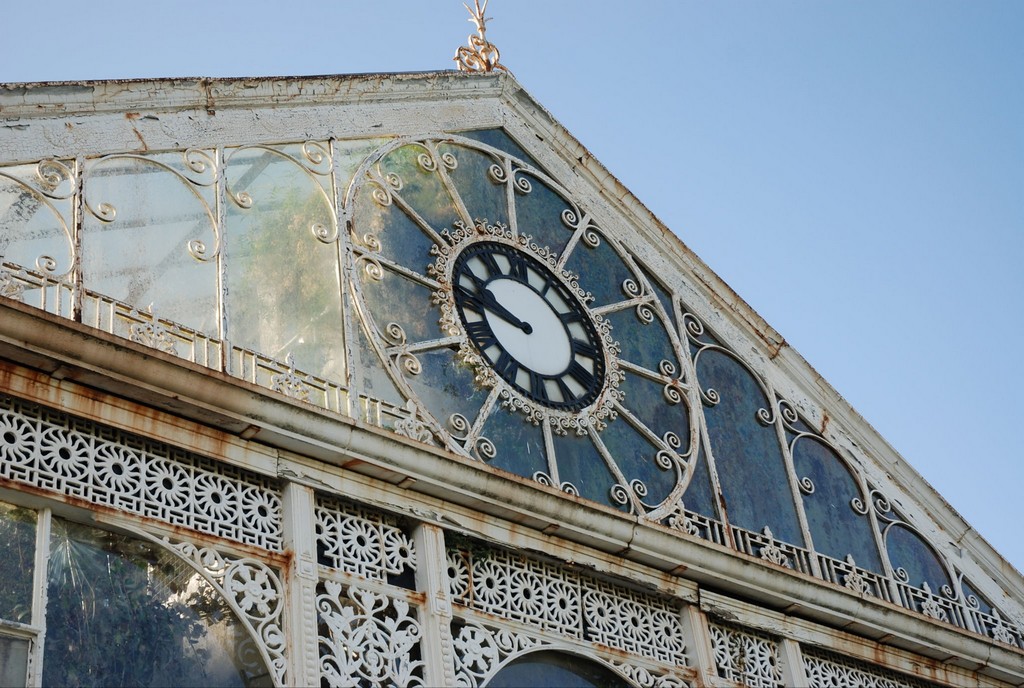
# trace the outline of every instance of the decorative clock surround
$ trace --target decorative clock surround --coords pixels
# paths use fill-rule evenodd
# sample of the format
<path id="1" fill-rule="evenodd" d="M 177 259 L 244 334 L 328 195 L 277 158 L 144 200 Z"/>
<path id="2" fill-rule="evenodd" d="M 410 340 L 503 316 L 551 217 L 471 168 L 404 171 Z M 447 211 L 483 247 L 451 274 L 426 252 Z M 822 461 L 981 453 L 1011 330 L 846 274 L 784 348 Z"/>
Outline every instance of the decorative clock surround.
<path id="1" fill-rule="evenodd" d="M 582 435 L 588 426 L 603 427 L 605 418 L 615 415 L 611 403 L 624 395 L 617 388 L 622 377 L 617 362 L 618 345 L 613 341 L 610 325 L 599 315 L 589 313 L 584 304 L 592 298 L 581 289 L 577 278 L 566 270 L 558 271 L 556 258 L 547 249 L 536 245 L 526 235 L 515 236 L 504 226 L 479 222 L 472 230 L 459 222 L 454 232 L 442 232 L 454 247 L 438 249 L 439 259 L 428 269 L 442 285 L 433 297 L 440 306 L 442 330 L 463 338 L 458 358 L 474 369 L 478 383 L 490 388 L 502 383 L 501 396 L 510 408 L 522 410 L 534 424 L 547 419 L 559 433 L 571 427 Z"/>

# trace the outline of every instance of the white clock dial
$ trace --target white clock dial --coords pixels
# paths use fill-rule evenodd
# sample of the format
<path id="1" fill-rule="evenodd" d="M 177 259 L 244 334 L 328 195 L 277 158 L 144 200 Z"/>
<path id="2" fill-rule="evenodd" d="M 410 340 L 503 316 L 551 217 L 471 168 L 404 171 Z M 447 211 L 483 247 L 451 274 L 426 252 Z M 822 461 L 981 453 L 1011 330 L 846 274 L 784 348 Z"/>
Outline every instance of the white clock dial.
<path id="1" fill-rule="evenodd" d="M 528 285 L 512 279 L 493 279 L 487 288 L 499 303 L 529 326 L 529 333 L 489 309 L 484 314 L 500 346 L 524 366 L 544 375 L 555 375 L 565 371 L 573 357 L 570 339 L 564 324 L 548 302 Z"/>

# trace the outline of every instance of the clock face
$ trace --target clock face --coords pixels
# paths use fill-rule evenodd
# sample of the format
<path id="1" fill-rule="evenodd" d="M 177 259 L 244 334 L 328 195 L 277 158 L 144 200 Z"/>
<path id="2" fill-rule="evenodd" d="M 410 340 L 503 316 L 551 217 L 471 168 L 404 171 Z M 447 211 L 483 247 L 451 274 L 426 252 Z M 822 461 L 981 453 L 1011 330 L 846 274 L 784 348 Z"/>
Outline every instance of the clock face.
<path id="1" fill-rule="evenodd" d="M 510 386 L 533 401 L 553 409 L 577 411 L 595 402 L 602 389 L 605 377 L 605 363 L 599 335 L 589 314 L 581 302 L 551 270 L 531 255 L 512 246 L 495 242 L 483 241 L 468 245 L 454 261 L 451 280 L 455 305 L 466 335 L 486 362 Z"/>

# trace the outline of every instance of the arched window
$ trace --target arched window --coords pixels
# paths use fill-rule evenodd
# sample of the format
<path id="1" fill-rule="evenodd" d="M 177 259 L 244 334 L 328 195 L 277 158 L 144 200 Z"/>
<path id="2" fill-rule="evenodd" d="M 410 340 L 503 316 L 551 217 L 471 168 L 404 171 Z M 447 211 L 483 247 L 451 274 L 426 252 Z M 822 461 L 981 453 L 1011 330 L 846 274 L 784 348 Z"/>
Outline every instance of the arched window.
<path id="1" fill-rule="evenodd" d="M 499 671 L 487 684 L 487 688 L 520 688 L 525 685 L 534 688 L 631 688 L 627 681 L 599 663 L 583 657 L 566 653 L 551 651 L 542 651 L 528 654 L 513 661 Z"/>

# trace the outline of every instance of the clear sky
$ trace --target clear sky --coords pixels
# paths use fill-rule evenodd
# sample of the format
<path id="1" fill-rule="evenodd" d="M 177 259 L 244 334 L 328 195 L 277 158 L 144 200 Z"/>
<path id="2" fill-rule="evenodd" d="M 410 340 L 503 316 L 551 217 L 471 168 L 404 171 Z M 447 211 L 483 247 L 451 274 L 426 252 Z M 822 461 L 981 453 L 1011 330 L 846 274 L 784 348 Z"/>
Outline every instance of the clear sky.
<path id="1" fill-rule="evenodd" d="M 1020 570 L 1024 567 L 1024 453 L 1016 434 L 1024 424 L 1024 307 L 1024 2 L 921 0 L 638 2 L 587 0 L 490 0 L 488 34 L 521 84 L 780 333 L 987 539 Z M 446 69 L 472 29 L 460 0 L 406 0 L 302 3 L 220 0 L 158 2 L 59 1 L 5 4 L 0 82 L 144 77 L 301 75 Z"/>

